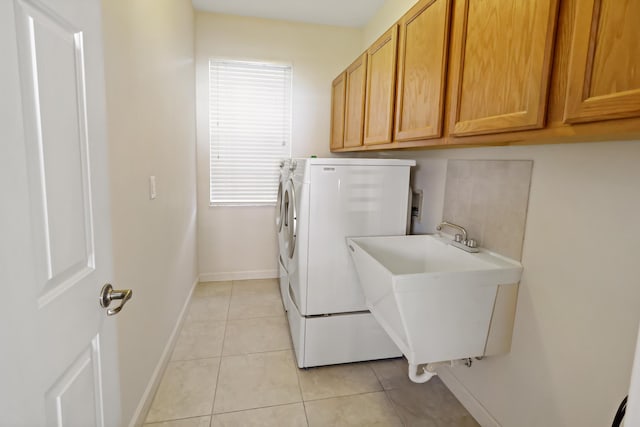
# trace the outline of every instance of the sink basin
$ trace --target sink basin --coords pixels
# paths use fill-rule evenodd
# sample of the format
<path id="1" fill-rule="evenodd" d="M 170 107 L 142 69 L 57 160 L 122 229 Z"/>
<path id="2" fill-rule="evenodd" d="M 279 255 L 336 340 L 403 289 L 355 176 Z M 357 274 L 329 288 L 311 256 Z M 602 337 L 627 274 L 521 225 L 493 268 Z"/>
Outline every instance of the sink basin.
<path id="1" fill-rule="evenodd" d="M 483 249 L 476 253 L 469 253 L 450 245 L 450 239 L 433 235 L 400 236 L 347 238 L 347 243 L 370 311 L 407 358 L 411 365 L 448 361 L 484 355 L 498 285 L 517 285 L 522 273 L 522 265 L 518 262 Z"/>

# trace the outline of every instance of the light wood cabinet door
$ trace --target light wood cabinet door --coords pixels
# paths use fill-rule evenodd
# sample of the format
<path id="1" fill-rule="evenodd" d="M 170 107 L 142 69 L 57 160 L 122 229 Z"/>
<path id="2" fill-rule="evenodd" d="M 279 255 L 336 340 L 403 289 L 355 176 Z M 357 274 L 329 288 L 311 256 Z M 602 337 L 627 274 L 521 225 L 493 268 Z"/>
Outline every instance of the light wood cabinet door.
<path id="1" fill-rule="evenodd" d="M 390 143 L 392 139 L 395 88 L 396 80 L 397 40 L 398 26 L 394 25 L 375 42 L 367 51 L 366 99 L 365 108 L 364 145 Z"/>
<path id="2" fill-rule="evenodd" d="M 557 0 L 537 0 L 515 1 L 491 0 L 480 1 L 460 0 L 455 2 L 451 63 L 451 101 L 449 121 L 449 134 L 456 136 L 486 134 L 540 128 L 544 126 L 557 11 Z"/>
<path id="3" fill-rule="evenodd" d="M 346 90 L 344 132 L 344 147 L 357 147 L 362 145 L 363 139 L 364 106 L 365 100 L 365 92 L 367 57 L 365 53 L 347 68 L 345 76 L 346 80 Z"/>
<path id="4" fill-rule="evenodd" d="M 451 0 L 421 0 L 402 17 L 399 24 L 398 68 L 394 136 L 394 141 L 406 141 L 441 137 L 442 131 L 448 45 Z"/>
<path id="5" fill-rule="evenodd" d="M 345 105 L 346 85 L 346 72 L 343 72 L 333 81 L 332 86 L 331 111 L 331 135 L 330 148 L 331 150 L 343 148 L 344 144 Z"/>
<path id="6" fill-rule="evenodd" d="M 580 0 L 577 5 L 570 59 L 564 119 L 566 123 L 585 122 L 619 118 L 640 117 L 640 29 L 637 22 L 640 17 L 640 0 Z"/>

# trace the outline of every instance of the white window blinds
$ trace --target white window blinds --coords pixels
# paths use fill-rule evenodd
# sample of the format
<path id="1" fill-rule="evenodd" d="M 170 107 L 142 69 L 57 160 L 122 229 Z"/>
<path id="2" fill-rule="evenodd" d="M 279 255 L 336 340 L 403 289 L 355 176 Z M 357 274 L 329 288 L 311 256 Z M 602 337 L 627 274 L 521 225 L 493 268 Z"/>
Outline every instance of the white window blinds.
<path id="1" fill-rule="evenodd" d="M 210 127 L 210 205 L 247 205 L 276 204 L 279 160 L 290 156 L 291 122 L 291 100 L 292 66 L 266 63 L 210 59 L 209 64 L 210 91 L 209 95 Z"/>

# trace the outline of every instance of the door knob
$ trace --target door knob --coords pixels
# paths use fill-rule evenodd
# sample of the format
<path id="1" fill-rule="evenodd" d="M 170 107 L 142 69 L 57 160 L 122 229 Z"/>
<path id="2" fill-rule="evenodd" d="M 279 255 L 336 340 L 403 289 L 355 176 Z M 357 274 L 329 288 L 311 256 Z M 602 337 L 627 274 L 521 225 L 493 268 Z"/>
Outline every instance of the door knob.
<path id="1" fill-rule="evenodd" d="M 132 289 L 118 290 L 113 289 L 112 284 L 105 284 L 102 289 L 100 295 L 99 299 L 100 305 L 104 308 L 108 308 L 113 300 L 120 300 L 122 301 L 119 306 L 107 310 L 107 315 L 110 316 L 114 315 L 120 312 L 126 303 L 132 296 Z"/>

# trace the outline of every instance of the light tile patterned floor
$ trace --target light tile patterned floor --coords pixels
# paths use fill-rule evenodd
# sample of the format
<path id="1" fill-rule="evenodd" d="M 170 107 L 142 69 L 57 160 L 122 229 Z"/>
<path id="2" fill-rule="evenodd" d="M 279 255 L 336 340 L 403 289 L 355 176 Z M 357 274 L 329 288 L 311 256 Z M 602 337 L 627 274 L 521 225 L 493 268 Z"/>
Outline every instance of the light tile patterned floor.
<path id="1" fill-rule="evenodd" d="M 296 367 L 286 319 L 280 300 L 278 284 L 276 279 L 202 283 L 197 286 L 174 350 L 147 417 L 145 427 L 292 427 L 367 426 L 479 427 L 475 421 L 436 376 L 425 384 L 413 384 L 407 377 L 407 365 L 405 359 L 397 359 L 322 367 L 301 370 Z"/>

